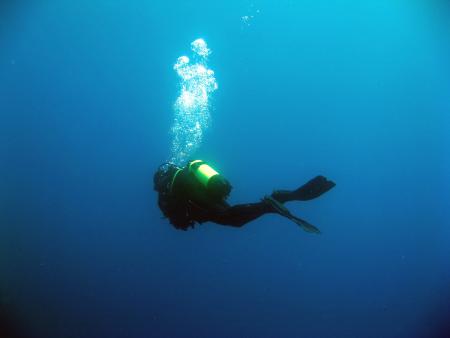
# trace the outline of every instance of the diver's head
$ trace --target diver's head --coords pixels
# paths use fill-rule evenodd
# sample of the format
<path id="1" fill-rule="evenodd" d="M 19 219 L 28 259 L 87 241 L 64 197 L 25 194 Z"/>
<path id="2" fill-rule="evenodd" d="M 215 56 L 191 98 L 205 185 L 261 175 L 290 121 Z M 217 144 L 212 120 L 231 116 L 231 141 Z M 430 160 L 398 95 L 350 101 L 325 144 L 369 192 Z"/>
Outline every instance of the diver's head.
<path id="1" fill-rule="evenodd" d="M 174 173 L 179 169 L 175 164 L 171 163 L 168 162 L 161 165 L 160 165 L 155 173 L 153 178 L 154 188 L 155 191 L 162 192 L 167 189 L 168 185 L 171 181 L 171 179 Z"/>

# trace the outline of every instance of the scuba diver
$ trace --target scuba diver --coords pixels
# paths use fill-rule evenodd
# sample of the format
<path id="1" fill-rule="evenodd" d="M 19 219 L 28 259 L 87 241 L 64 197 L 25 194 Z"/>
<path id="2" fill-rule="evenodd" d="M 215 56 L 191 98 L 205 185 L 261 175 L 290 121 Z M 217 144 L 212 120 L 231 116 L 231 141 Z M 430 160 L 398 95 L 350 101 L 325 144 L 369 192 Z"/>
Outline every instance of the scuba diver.
<path id="1" fill-rule="evenodd" d="M 195 223 L 213 222 L 223 225 L 235 227 L 241 227 L 247 223 L 265 214 L 275 213 L 287 218 L 300 226 L 303 230 L 313 233 L 320 233 L 319 229 L 306 221 L 294 215 L 284 206 L 284 202 L 295 201 L 307 201 L 317 198 L 334 187 L 335 183 L 322 176 L 317 176 L 295 190 L 276 190 L 270 195 L 266 196 L 259 202 L 230 206 L 226 200 L 231 192 L 232 186 L 226 179 L 204 161 L 196 160 L 187 163 L 185 167 L 181 168 L 172 163 L 164 163 L 159 167 L 154 175 L 154 188 L 158 193 L 158 204 L 163 214 L 175 228 L 183 230 L 193 227 Z"/>

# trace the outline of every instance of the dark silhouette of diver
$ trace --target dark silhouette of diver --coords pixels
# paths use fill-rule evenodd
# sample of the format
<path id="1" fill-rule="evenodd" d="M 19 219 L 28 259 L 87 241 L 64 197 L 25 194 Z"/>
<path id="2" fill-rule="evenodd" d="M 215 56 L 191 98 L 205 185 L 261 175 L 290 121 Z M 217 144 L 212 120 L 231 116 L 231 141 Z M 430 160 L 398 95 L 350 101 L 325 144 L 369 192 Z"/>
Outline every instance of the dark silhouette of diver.
<path id="1" fill-rule="evenodd" d="M 165 217 L 169 219 L 170 223 L 177 229 L 186 230 L 190 227 L 194 227 L 195 222 L 202 223 L 209 221 L 228 226 L 239 227 L 267 213 L 277 213 L 291 220 L 308 232 L 320 233 L 319 229 L 304 220 L 291 214 L 283 203 L 290 201 L 307 201 L 318 197 L 334 187 L 335 183 L 322 176 L 317 176 L 294 191 L 282 190 L 276 190 L 270 196 L 266 196 L 259 202 L 230 206 L 226 200 L 232 188 L 231 184 L 221 175 L 210 166 L 201 160 L 189 161 L 186 166 L 181 168 L 171 163 L 162 164 L 154 175 L 154 188 L 158 193 L 158 204 Z"/>

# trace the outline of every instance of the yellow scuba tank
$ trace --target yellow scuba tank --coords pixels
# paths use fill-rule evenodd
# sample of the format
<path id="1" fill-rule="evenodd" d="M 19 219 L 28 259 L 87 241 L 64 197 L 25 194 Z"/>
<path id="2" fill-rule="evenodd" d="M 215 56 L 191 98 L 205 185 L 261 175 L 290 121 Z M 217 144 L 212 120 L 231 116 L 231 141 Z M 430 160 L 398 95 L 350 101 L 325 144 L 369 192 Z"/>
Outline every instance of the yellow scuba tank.
<path id="1" fill-rule="evenodd" d="M 188 165 L 188 170 L 196 179 L 207 191 L 211 196 L 215 198 L 222 199 L 227 197 L 231 190 L 231 186 L 229 182 L 224 178 L 213 168 L 201 160 L 193 160 Z"/>
<path id="2" fill-rule="evenodd" d="M 208 187 L 208 184 L 212 177 L 213 177 L 220 174 L 210 166 L 202 161 L 203 160 L 194 160 L 189 163 L 189 172 L 193 174 L 200 183 L 206 188 Z"/>

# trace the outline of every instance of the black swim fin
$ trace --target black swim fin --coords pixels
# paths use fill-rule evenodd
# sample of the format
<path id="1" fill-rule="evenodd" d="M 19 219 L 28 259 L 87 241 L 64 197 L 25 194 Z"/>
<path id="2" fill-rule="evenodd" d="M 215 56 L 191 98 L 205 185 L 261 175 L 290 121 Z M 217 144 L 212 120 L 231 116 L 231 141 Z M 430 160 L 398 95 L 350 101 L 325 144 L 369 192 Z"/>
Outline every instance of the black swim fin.
<path id="1" fill-rule="evenodd" d="M 301 201 L 306 201 L 314 199 L 320 196 L 331 189 L 336 185 L 333 181 L 327 179 L 326 177 L 319 175 L 309 181 L 297 189 L 293 191 L 281 190 L 274 191 L 271 196 L 279 202 L 284 203 L 290 201 L 296 200 Z"/>
<path id="2" fill-rule="evenodd" d="M 296 216 L 292 215 L 292 213 L 281 203 L 274 198 L 270 196 L 265 196 L 263 200 L 264 201 L 270 204 L 277 213 L 289 219 L 298 225 L 305 231 L 311 233 L 315 233 L 320 234 L 321 232 L 319 229 L 306 221 Z"/>

